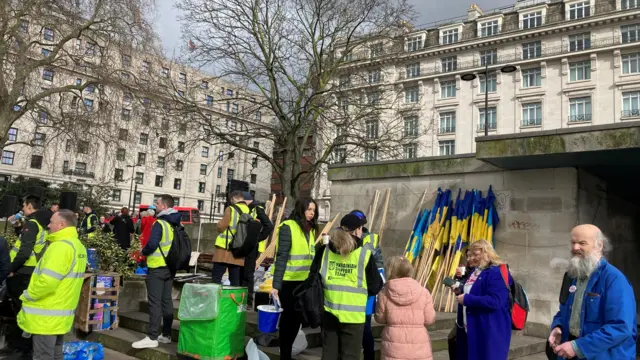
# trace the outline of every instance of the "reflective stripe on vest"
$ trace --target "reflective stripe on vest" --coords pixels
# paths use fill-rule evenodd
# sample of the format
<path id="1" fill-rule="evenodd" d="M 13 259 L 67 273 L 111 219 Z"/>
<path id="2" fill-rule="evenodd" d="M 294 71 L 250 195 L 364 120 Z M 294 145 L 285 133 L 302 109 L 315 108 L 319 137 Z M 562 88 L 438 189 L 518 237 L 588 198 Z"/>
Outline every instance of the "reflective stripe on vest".
<path id="1" fill-rule="evenodd" d="M 231 218 L 228 228 L 217 236 L 215 243 L 215 246 L 225 249 L 229 249 L 234 236 L 237 230 L 240 215 L 235 209 L 235 208 L 230 206 Z M 245 203 L 237 203 L 236 205 L 243 213 L 251 213 Z"/>
<path id="2" fill-rule="evenodd" d="M 363 245 L 366 244 L 371 244 L 374 250 L 378 248 L 378 241 L 379 237 L 378 234 L 368 233 L 363 239 Z"/>
<path id="3" fill-rule="evenodd" d="M 59 242 L 67 244 L 73 249 L 73 260 L 69 272 L 66 274 L 61 274 L 50 269 L 46 269 L 41 268 L 41 263 L 39 263 L 34 272 L 34 275 L 38 276 L 47 275 L 59 281 L 70 279 L 83 279 L 85 273 L 73 272 L 77 264 L 77 252 L 75 247 L 71 241 L 66 240 L 62 240 Z M 31 307 L 23 303 L 22 310 L 27 314 L 45 316 L 75 316 L 75 309 L 47 309 Z M 23 294 L 26 299 L 30 301 L 36 301 L 28 294 L 28 290 L 24 290 Z"/>
<path id="4" fill-rule="evenodd" d="M 41 256 L 46 244 L 46 236 L 47 232 L 35 219 L 31 219 L 27 221 L 33 222 L 38 228 L 38 232 L 36 236 L 36 241 L 29 257 L 24 263 L 23 266 L 30 266 L 35 267 L 38 261 Z M 15 243 L 10 252 L 10 260 L 13 261 L 17 255 L 22 245 L 21 236 Z"/>
<path id="5" fill-rule="evenodd" d="M 289 220 L 282 222 L 280 226 L 286 225 L 289 226 L 291 234 L 291 247 L 284 274 L 283 281 L 303 281 L 307 279 L 313 259 L 315 255 L 315 230 L 311 230 L 308 235 L 308 239 L 296 221 L 292 220 Z M 276 255 L 277 253 L 278 243 L 276 245 Z"/>
<path id="6" fill-rule="evenodd" d="M 166 263 L 164 257 L 167 256 L 172 244 L 174 237 L 173 231 L 171 231 L 171 226 L 167 221 L 163 220 L 157 220 L 156 222 L 161 226 L 162 230 L 162 236 L 159 243 L 158 247 L 152 254 L 147 257 L 147 266 L 150 268 L 156 268 L 165 267 Z"/>
<path id="7" fill-rule="evenodd" d="M 98 220 L 97 215 L 96 215 L 92 213 L 92 214 L 89 215 L 87 219 L 87 230 L 91 228 L 94 225 L 91 220 L 93 218 L 97 219 L 95 221 L 97 224 Z M 97 229 L 90 233 L 87 234 L 88 238 L 94 238 L 97 234 L 98 233 Z"/>
<path id="8" fill-rule="evenodd" d="M 370 244 L 365 244 L 364 246 L 355 250 L 346 257 L 332 252 L 329 248 L 325 248 L 322 261 L 320 273 L 323 279 L 324 297 L 324 309 L 338 318 L 341 323 L 364 323 L 368 293 L 365 275 L 365 270 L 367 265 L 371 258 L 372 249 Z M 353 264 L 356 268 L 356 277 L 353 276 Z"/>

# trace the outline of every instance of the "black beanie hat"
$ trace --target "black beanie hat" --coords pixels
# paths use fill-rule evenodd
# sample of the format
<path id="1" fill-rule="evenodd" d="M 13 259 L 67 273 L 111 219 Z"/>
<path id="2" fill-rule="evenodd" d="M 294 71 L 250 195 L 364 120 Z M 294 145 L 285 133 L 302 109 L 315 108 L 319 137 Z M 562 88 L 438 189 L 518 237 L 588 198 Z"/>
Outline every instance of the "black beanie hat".
<path id="1" fill-rule="evenodd" d="M 362 226 L 362 222 L 360 218 L 356 215 L 351 213 L 346 215 L 341 219 L 340 224 L 341 227 L 348 231 L 352 231 Z"/>

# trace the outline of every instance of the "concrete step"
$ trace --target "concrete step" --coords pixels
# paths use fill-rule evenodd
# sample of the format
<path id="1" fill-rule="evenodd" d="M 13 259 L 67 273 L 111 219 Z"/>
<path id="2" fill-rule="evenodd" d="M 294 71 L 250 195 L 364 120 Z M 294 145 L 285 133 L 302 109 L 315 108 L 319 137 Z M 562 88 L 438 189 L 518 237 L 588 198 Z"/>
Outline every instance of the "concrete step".
<path id="1" fill-rule="evenodd" d="M 147 332 L 148 324 L 148 304 L 145 300 L 140 303 L 141 313 L 120 313 L 120 326 L 142 332 Z M 428 327 L 429 332 L 442 330 L 448 333 L 455 323 L 456 313 L 437 313 L 436 322 Z M 248 311 L 246 316 L 247 322 L 245 332 L 247 336 L 253 337 L 259 334 L 257 323 L 257 313 L 253 311 Z M 306 335 L 309 347 L 321 347 L 321 337 L 320 328 L 313 329 L 307 328 L 302 328 Z M 384 326 L 372 320 L 372 331 L 375 339 L 380 338 Z M 172 338 L 176 342 L 178 338 L 177 334 L 179 326 L 174 321 Z M 174 301 L 174 318 L 178 319 L 177 315 L 179 305 L 179 301 Z"/>
<path id="2" fill-rule="evenodd" d="M 518 334 L 512 336 L 510 346 L 509 359 L 528 360 L 539 360 L 537 357 L 540 355 L 544 356 L 540 360 L 547 360 L 544 354 L 546 339 L 537 338 Z M 433 353 L 433 360 L 449 360 L 448 350 L 444 349 Z"/>
<path id="3" fill-rule="evenodd" d="M 133 349 L 131 346 L 134 342 L 143 339 L 146 335 L 143 333 L 128 329 L 122 328 L 117 328 L 119 329 L 96 332 L 89 333 L 84 340 L 94 341 L 102 343 L 104 347 L 115 351 L 125 355 L 144 360 L 177 360 L 176 352 L 177 350 L 177 343 L 167 344 L 159 344 L 158 348 L 142 349 Z"/>

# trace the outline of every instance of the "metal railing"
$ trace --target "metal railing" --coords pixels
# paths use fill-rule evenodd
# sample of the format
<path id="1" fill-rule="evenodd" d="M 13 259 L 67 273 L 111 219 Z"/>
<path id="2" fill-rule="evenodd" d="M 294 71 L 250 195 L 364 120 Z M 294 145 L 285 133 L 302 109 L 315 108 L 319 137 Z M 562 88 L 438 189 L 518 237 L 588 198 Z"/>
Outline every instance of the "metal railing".
<path id="1" fill-rule="evenodd" d="M 442 126 L 438 128 L 438 134 L 452 134 L 456 132 L 456 127 L 454 126 Z"/>
<path id="2" fill-rule="evenodd" d="M 496 130 L 497 128 L 497 122 L 491 122 L 491 120 L 488 124 L 488 129 L 491 130 Z M 485 128 L 484 120 L 480 120 L 480 122 L 477 128 L 480 131 L 484 130 Z"/>
<path id="3" fill-rule="evenodd" d="M 540 126 L 542 122 L 542 118 L 540 117 L 536 118 L 530 119 L 523 119 L 521 122 L 521 126 Z"/>
<path id="4" fill-rule="evenodd" d="M 588 113 L 584 113 L 586 114 L 573 115 L 569 115 L 568 120 L 570 122 L 584 122 L 591 121 L 592 119 L 592 114 Z"/>
<path id="5" fill-rule="evenodd" d="M 621 115 L 622 118 L 639 117 L 640 117 L 640 109 L 633 109 L 631 110 L 622 110 Z"/>
<path id="6" fill-rule="evenodd" d="M 89 172 L 85 170 L 77 169 L 63 169 L 63 174 L 66 175 L 71 175 L 79 177 L 94 178 L 95 176 L 94 172 Z"/>

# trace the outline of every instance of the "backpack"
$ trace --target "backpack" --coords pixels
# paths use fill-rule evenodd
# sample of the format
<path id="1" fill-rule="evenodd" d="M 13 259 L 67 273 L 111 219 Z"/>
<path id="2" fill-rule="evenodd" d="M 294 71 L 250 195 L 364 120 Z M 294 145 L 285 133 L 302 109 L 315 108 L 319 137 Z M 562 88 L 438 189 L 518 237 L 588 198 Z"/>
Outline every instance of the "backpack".
<path id="1" fill-rule="evenodd" d="M 235 258 L 243 258 L 252 253 L 253 249 L 257 247 L 261 230 L 262 230 L 262 224 L 252 217 L 250 213 L 243 213 L 240 208 L 233 204 L 230 206 L 240 215 L 236 227 L 236 231 L 231 240 L 230 249 Z"/>
<path id="2" fill-rule="evenodd" d="M 529 303 L 526 293 L 521 285 L 513 278 L 513 284 L 509 287 L 509 270 L 507 264 L 502 264 L 500 267 L 500 272 L 509 292 L 510 304 L 510 308 L 512 327 L 513 330 L 523 330 L 525 326 L 528 314 L 530 310 Z"/>
<path id="3" fill-rule="evenodd" d="M 191 256 L 191 241 L 183 226 L 180 224 L 176 226 L 168 222 L 173 231 L 174 237 L 170 248 L 167 254 L 164 254 L 161 247 L 158 247 L 172 275 L 175 275 L 178 270 L 189 270 L 189 263 Z M 166 220 L 158 220 L 162 222 Z"/>

